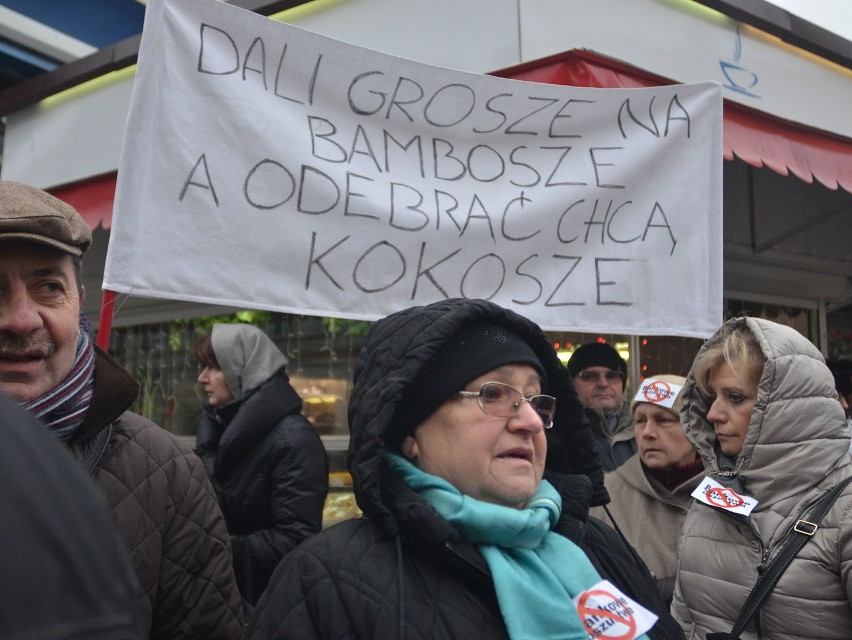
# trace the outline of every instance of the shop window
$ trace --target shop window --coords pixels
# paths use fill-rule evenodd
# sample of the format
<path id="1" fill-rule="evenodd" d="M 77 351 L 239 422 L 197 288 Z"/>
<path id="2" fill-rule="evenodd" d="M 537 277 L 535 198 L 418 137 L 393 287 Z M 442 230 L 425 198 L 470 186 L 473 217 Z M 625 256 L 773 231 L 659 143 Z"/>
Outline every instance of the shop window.
<path id="1" fill-rule="evenodd" d="M 640 381 L 652 375 L 669 374 L 687 376 L 697 353 L 703 343 L 702 339 L 668 336 L 649 336 L 640 338 Z"/>
<path id="2" fill-rule="evenodd" d="M 370 323 L 364 322 L 246 310 L 229 316 L 209 317 L 114 329 L 111 335 L 110 352 L 140 384 L 140 394 L 132 409 L 193 445 L 204 397 L 203 390 L 197 379 L 201 369 L 193 354 L 194 343 L 217 322 L 244 322 L 256 325 L 270 337 L 288 358 L 287 371 L 292 385 L 304 400 L 303 413 L 319 433 L 327 452 L 329 463 L 329 490 L 324 519 L 325 526 L 347 518 L 359 515 L 346 462 L 348 435 L 347 409 L 355 358 L 361 347 Z"/>
<path id="3" fill-rule="evenodd" d="M 740 300 L 728 299 L 725 303 L 725 320 L 741 315 L 745 315 L 769 320 L 792 327 L 815 344 L 819 346 L 819 333 L 816 309 L 808 309 L 789 305 L 752 302 Z"/>
<path id="4" fill-rule="evenodd" d="M 835 305 L 828 310 L 826 317 L 828 344 L 828 357 L 832 359 L 841 359 L 852 360 L 852 303 L 839 306 Z"/>

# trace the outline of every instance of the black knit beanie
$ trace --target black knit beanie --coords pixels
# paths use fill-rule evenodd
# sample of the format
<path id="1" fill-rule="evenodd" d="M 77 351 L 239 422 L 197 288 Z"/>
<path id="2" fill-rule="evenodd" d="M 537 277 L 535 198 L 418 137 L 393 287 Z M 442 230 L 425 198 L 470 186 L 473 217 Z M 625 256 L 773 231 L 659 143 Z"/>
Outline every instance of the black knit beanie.
<path id="1" fill-rule="evenodd" d="M 627 373 L 627 364 L 613 347 L 607 344 L 594 342 L 585 344 L 576 349 L 568 361 L 567 366 L 573 379 L 580 372 L 587 368 L 597 366 L 606 367 L 612 370 L 619 371 L 626 377 Z"/>
<path id="2" fill-rule="evenodd" d="M 390 427 L 385 435 L 386 444 L 393 449 L 398 449 L 401 442 L 408 435 L 446 400 L 466 386 L 470 381 L 491 370 L 510 364 L 522 364 L 532 366 L 546 382 L 546 376 L 540 361 L 530 345 L 519 336 L 503 326 L 494 324 L 475 324 L 464 328 L 453 336 L 423 367 L 414 380 L 406 389 L 397 407 Z"/>

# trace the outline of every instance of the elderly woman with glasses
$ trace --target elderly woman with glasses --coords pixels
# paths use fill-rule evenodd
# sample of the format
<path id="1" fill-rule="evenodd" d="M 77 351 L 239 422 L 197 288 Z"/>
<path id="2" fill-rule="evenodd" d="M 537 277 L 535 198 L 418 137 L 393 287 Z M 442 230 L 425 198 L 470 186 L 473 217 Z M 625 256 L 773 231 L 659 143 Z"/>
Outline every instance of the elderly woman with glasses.
<path id="1" fill-rule="evenodd" d="M 680 630 L 657 595 L 648 569 L 616 533 L 587 516 L 589 506 L 608 500 L 591 433 L 569 375 L 540 328 L 519 315 L 488 302 L 455 299 L 397 312 L 372 326 L 356 364 L 349 413 L 350 428 L 349 465 L 362 518 L 341 523 L 306 541 L 280 563 L 249 627 L 247 638 L 272 640 L 429 638 L 490 639 L 551 638 L 584 640 L 608 629 L 625 638 L 679 638 Z"/>

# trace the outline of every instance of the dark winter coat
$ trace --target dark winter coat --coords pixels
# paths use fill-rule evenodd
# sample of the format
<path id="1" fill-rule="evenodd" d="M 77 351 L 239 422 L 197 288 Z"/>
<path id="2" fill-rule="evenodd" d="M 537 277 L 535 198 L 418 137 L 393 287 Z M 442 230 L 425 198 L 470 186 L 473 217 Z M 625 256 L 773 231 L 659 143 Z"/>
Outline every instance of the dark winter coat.
<path id="1" fill-rule="evenodd" d="M 348 459 L 362 518 L 341 523 L 304 543 L 279 565 L 249 627 L 250 640 L 315 639 L 495 639 L 508 638 L 489 569 L 476 547 L 463 541 L 456 529 L 383 465 L 384 438 L 401 395 L 432 355 L 464 325 L 478 321 L 503 324 L 529 342 L 543 364 L 548 379 L 543 392 L 558 397 L 554 428 L 548 431 L 548 456 L 545 476 L 563 496 L 563 512 L 556 529 L 582 547 L 601 574 L 661 617 L 650 637 L 661 640 L 680 637 L 680 631 L 657 596 L 652 577 L 619 537 L 602 523 L 586 518 L 589 505 L 607 502 L 602 471 L 594 450 L 594 442 L 569 375 L 539 328 L 520 316 L 483 301 L 449 301 L 426 309 L 418 308 L 395 314 L 370 331 L 357 363 L 349 414 L 351 435 Z"/>
<path id="2" fill-rule="evenodd" d="M 11 399 L 0 393 L 0 430 L 3 444 L 0 448 L 0 504 L 4 505 L 0 529 L 0 636 L 6 640 L 23 640 L 35 638 L 42 640 L 140 640 L 144 639 L 136 598 L 136 581 L 124 546 L 110 522 L 102 497 L 69 454 L 37 419 Z"/>
<path id="3" fill-rule="evenodd" d="M 198 431 L 197 450 L 214 485 L 231 537 L 237 581 L 243 597 L 253 605 L 260 596 L 280 559 L 306 538 L 321 530 L 323 509 L 328 487 L 328 469 L 325 451 L 317 432 L 301 414 L 302 401 L 287 381 L 287 376 L 280 371 L 254 391 L 218 410 L 206 405 Z"/>
<path id="4" fill-rule="evenodd" d="M 609 427 L 608 420 L 600 408 L 585 407 L 585 414 L 589 421 L 595 441 L 595 447 L 605 472 L 614 471 L 630 459 L 638 450 L 635 439 L 633 419 L 629 403 L 624 401 L 621 405 L 616 426 L 614 431 Z"/>
<path id="5" fill-rule="evenodd" d="M 112 521 L 130 552 L 130 559 L 139 583 L 139 602 L 146 634 L 152 639 L 236 640 L 242 637 L 242 610 L 231 564 L 230 546 L 225 523 L 200 459 L 182 442 L 150 421 L 127 410 L 137 395 L 138 387 L 126 370 L 101 350 L 96 349 L 93 398 L 84 423 L 69 445 L 105 496 Z"/>

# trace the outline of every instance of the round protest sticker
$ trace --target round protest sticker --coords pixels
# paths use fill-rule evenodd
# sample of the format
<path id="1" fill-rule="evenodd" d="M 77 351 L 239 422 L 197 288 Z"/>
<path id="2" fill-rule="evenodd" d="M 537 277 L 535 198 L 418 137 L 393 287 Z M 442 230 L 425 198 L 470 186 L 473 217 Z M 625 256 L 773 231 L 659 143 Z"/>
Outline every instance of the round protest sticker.
<path id="1" fill-rule="evenodd" d="M 642 391 L 645 401 L 652 403 L 659 403 L 668 399 L 672 393 L 672 390 L 669 384 L 661 380 L 655 380 L 643 387 Z"/>
<path id="2" fill-rule="evenodd" d="M 595 589 L 584 592 L 577 603 L 577 610 L 590 638 L 614 640 L 633 640 L 637 634 L 637 622 L 627 600 L 605 590 Z"/>
<path id="3" fill-rule="evenodd" d="M 732 489 L 725 487 L 714 487 L 707 490 L 705 494 L 708 503 L 721 508 L 730 509 L 738 507 L 745 503 L 744 499 Z"/>

